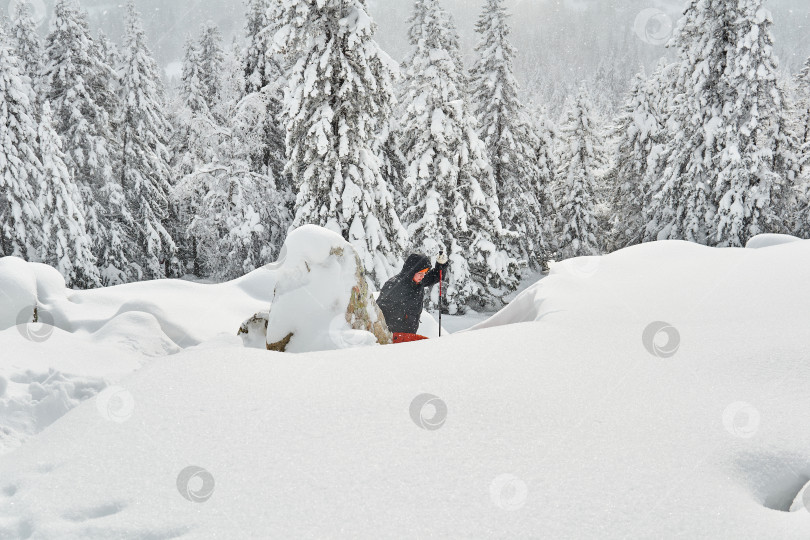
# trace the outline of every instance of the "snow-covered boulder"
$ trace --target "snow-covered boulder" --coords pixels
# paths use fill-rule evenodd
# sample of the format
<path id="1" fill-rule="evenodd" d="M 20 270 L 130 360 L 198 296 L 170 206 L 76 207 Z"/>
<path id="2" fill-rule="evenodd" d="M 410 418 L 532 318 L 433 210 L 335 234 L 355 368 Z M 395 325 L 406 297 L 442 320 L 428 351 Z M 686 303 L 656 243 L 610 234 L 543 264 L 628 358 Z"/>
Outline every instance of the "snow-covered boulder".
<path id="1" fill-rule="evenodd" d="M 266 349 L 266 342 L 269 313 L 268 311 L 259 311 L 251 317 L 243 322 L 238 331 L 237 335 L 242 338 L 242 342 L 245 347 Z"/>
<path id="2" fill-rule="evenodd" d="M 276 275 L 276 284 L 272 302 L 268 312 L 258 313 L 243 323 L 239 332 L 246 346 L 255 346 L 262 331 L 266 332 L 264 343 L 267 349 L 282 352 L 305 352 L 392 343 L 392 337 L 385 323 L 384 317 L 371 295 L 361 262 L 354 248 L 338 234 L 314 225 L 307 225 L 293 231 L 286 240 L 278 261 L 264 268 Z"/>
<path id="3" fill-rule="evenodd" d="M 0 330 L 28 323 L 38 322 L 67 329 L 69 325 L 65 318 L 54 311 L 52 303 L 54 299 L 66 298 L 65 280 L 58 271 L 48 265 L 37 263 L 30 263 L 16 257 L 2 257 L 0 261 Z"/>
<path id="4" fill-rule="evenodd" d="M 15 257 L 0 258 L 0 330 L 12 327 L 18 324 L 17 320 L 20 315 L 24 315 L 28 319 L 33 320 L 33 310 L 37 303 L 37 278 L 30 270 L 31 266 L 23 260 Z"/>

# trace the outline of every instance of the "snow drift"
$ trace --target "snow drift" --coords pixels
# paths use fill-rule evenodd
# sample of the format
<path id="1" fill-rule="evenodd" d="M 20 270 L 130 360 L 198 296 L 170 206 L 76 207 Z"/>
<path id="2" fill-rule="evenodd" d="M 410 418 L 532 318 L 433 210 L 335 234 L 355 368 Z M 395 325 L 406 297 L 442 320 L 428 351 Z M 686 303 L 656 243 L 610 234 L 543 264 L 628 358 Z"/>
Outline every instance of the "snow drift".
<path id="1" fill-rule="evenodd" d="M 801 293 L 807 290 L 807 265 L 802 257 L 810 248 L 810 242 L 781 235 L 763 235 L 751 239 L 749 245 L 768 249 L 716 249 L 681 241 L 657 242 L 630 247 L 605 256 L 572 258 L 553 264 L 548 276 L 524 291 L 498 313 L 470 330 L 475 330 L 551 318 L 555 321 L 566 321 L 572 317 L 582 318 L 594 325 L 604 326 L 623 325 L 629 320 L 650 322 L 662 318 L 676 325 L 686 324 L 700 326 L 718 324 L 712 320 L 720 316 L 731 329 L 743 339 L 770 341 L 792 333 L 802 334 L 808 331 L 799 324 L 806 316 L 807 306 Z M 774 325 L 773 321 L 782 321 L 782 326 Z M 754 332 L 746 336 L 744 330 Z"/>
<path id="2" fill-rule="evenodd" d="M 296 331 L 302 339 L 293 341 L 290 351 L 343 348 L 377 344 L 384 333 L 376 308 L 359 277 L 353 249 L 343 238 L 322 228 L 307 226 L 291 232 L 279 261 L 224 284 L 204 284 L 178 280 L 157 280 L 84 291 L 68 290 L 61 275 L 52 267 L 11 257 L 0 258 L 0 334 L 7 338 L 0 347 L 0 453 L 18 447 L 27 437 L 41 431 L 67 411 L 155 357 L 174 354 L 184 349 L 223 345 L 241 347 L 244 342 L 235 336 L 246 316 L 263 311 L 272 318 L 271 333 Z M 425 336 L 437 336 L 436 323 L 428 313 L 423 314 Z M 265 347 L 266 331 L 262 328 L 259 340 L 246 336 L 244 345 Z M 333 249 L 347 254 L 343 259 L 330 254 Z M 71 351 L 63 361 L 65 349 Z M 277 290 L 286 293 L 276 297 Z"/>
<path id="3" fill-rule="evenodd" d="M 808 348 L 810 241 L 753 249 L 712 249 L 679 242 L 647 243 L 606 256 L 558 262 L 550 275 L 477 330 L 414 344 L 292 355 L 246 349 L 233 341 L 210 341 L 167 358 L 137 357 L 144 367 L 117 379 L 114 389 L 80 404 L 0 461 L 0 537 L 63 538 L 157 537 L 402 537 L 465 537 L 486 536 L 576 538 L 672 537 L 705 538 L 806 538 L 810 532 L 807 487 L 810 471 L 810 437 L 804 413 L 810 408 Z M 83 337 L 57 329 L 49 340 L 35 344 L 11 329 L 0 334 L 0 349 L 23 358 L 37 357 L 53 368 L 92 375 L 110 362 L 103 351 L 85 339 L 83 351 L 71 350 Z M 88 356 L 100 359 L 95 366 L 82 365 Z"/>
<path id="4" fill-rule="evenodd" d="M 28 437 L 40 431 L 83 400 L 92 397 L 110 384 L 138 369 L 153 357 L 173 354 L 184 348 L 215 342 L 241 344 L 235 332 L 246 313 L 269 305 L 275 280 L 271 272 L 260 269 L 236 281 L 219 285 L 204 285 L 175 280 L 144 282 L 87 291 L 68 290 L 59 272 L 48 266 L 6 256 L 0 259 L 0 390 L 0 453 L 16 448 Z"/>
<path id="5" fill-rule="evenodd" d="M 161 280 L 141 282 L 105 288 L 81 291 L 66 289 L 64 281 L 58 272 L 46 265 L 25 262 L 12 256 L 0 259 L 0 330 L 17 326 L 22 313 L 32 316 L 34 307 L 47 315 L 53 326 L 64 331 L 81 335 L 96 335 L 100 333 L 140 334 L 144 324 L 152 324 L 156 327 L 154 337 L 166 343 L 165 349 L 160 354 L 171 353 L 227 334 L 235 338 L 235 332 L 246 315 L 270 304 L 276 280 L 274 274 L 265 268 L 261 268 L 239 279 L 224 284 L 201 284 L 178 280 Z M 123 326 L 121 332 L 113 331 L 116 326 Z M 140 320 L 132 320 L 132 314 L 136 314 Z"/>

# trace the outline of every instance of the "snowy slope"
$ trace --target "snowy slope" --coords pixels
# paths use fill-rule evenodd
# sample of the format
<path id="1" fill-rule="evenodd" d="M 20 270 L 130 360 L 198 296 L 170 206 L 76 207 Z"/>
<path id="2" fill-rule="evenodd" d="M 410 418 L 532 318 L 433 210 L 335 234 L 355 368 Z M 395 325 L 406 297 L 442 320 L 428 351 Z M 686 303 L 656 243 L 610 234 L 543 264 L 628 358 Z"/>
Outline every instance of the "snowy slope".
<path id="1" fill-rule="evenodd" d="M 753 249 L 717 250 L 676 241 L 634 247 L 600 258 L 563 261 L 545 278 L 476 330 L 422 343 L 297 355 L 242 349 L 226 340 L 143 362 L 143 368 L 118 380 L 113 400 L 108 392 L 83 403 L 0 460 L 0 537 L 57 538 L 483 537 L 614 538 L 808 538 L 810 515 L 798 493 L 810 478 L 810 432 L 806 428 L 806 412 L 810 406 L 810 282 L 810 241 Z M 0 350 L 22 339 L 13 328 L 0 334 Z M 81 336 L 57 332 L 52 339 L 79 340 Z M 67 362 L 74 353 L 67 350 L 51 364 Z M 446 406 L 446 421 L 433 417 Z M 138 367 L 121 363 L 119 372 Z"/>
<path id="2" fill-rule="evenodd" d="M 0 259 L 0 454 L 17 447 L 29 436 L 37 433 L 82 401 L 137 369 L 153 357 L 176 353 L 183 348 L 198 346 L 204 342 L 228 342 L 241 347 L 236 332 L 244 319 L 270 304 L 276 277 L 265 269 L 259 269 L 238 280 L 219 285 L 204 285 L 175 280 L 144 282 L 86 291 L 68 290 L 58 272 L 47 266 L 7 257 Z M 17 325 L 18 317 L 31 317 L 34 304 L 38 306 L 40 320 L 52 324 Z"/>
<path id="3" fill-rule="evenodd" d="M 240 349 L 244 343 L 235 335 L 242 322 L 255 313 L 269 307 L 279 278 L 289 274 L 304 252 L 312 254 L 324 233 L 304 227 L 297 232 L 306 234 L 301 243 L 292 242 L 286 256 L 241 278 L 222 284 L 205 284 L 176 280 L 157 280 L 84 291 L 66 289 L 63 278 L 51 267 L 11 257 L 0 258 L 0 434 L 0 455 L 17 447 L 30 436 L 39 432 L 72 408 L 157 357 L 176 353 L 183 349 L 229 344 Z M 421 331 L 425 336 L 438 337 L 438 327 L 429 313 L 423 313 Z M 42 324 L 17 324 L 32 319 L 35 304 Z M 336 283 L 330 282 L 319 292 L 333 291 Z M 330 327 L 323 329 L 334 335 L 337 329 Z M 294 233 L 289 239 L 301 238 Z"/>

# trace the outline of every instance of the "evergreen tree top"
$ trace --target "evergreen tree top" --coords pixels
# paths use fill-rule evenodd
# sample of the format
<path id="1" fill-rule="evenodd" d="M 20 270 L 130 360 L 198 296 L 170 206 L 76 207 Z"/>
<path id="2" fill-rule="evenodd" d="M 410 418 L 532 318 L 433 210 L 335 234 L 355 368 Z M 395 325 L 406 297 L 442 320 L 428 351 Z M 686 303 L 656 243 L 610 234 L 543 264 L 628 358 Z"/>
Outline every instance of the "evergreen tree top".
<path id="1" fill-rule="evenodd" d="M 202 69 L 199 49 L 196 41 L 191 36 L 187 36 L 185 43 L 185 49 L 181 79 L 181 93 L 184 102 L 192 112 L 196 114 L 209 112 L 209 107 L 205 97 L 201 73 Z"/>
<path id="2" fill-rule="evenodd" d="M 36 27 L 35 12 L 33 5 L 29 0 L 25 0 L 17 3 L 11 15 L 11 21 L 13 25 L 24 24 Z"/>
<path id="3" fill-rule="evenodd" d="M 410 66 L 414 58 L 418 56 L 435 55 L 447 55 L 453 60 L 455 69 L 459 76 L 463 75 L 463 64 L 461 60 L 457 31 L 451 15 L 443 10 L 437 0 L 416 0 L 412 16 L 408 19 L 409 25 L 408 36 L 413 49 L 404 63 Z"/>
<path id="4" fill-rule="evenodd" d="M 803 68 L 798 75 L 798 79 L 806 83 L 810 83 L 810 56 L 805 62 Z"/>

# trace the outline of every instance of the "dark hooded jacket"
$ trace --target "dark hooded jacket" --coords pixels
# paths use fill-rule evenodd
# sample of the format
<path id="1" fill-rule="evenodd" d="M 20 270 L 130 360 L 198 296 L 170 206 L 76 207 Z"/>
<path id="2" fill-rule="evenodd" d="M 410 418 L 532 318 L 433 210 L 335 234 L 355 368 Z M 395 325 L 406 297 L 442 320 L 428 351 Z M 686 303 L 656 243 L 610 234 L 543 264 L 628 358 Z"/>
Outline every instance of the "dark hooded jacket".
<path id="1" fill-rule="evenodd" d="M 420 317 L 423 308 L 425 288 L 429 288 L 439 282 L 440 270 L 446 270 L 447 265 L 438 264 L 426 273 L 421 283 L 414 282 L 413 278 L 416 273 L 431 266 L 429 257 L 419 254 L 411 254 L 407 259 L 400 273 L 386 282 L 376 302 L 384 314 L 389 330 L 394 333 L 416 333 L 419 327 Z"/>

